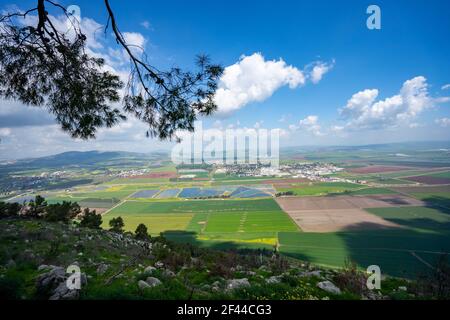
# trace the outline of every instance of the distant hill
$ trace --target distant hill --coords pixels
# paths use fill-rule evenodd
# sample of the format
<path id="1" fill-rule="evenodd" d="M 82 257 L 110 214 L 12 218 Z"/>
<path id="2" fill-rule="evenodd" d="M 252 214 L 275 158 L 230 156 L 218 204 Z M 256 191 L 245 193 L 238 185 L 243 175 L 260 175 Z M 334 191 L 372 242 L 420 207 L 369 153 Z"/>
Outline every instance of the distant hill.
<path id="1" fill-rule="evenodd" d="M 152 154 L 148 154 L 128 152 L 120 152 L 114 151 L 110 152 L 92 151 L 83 152 L 77 151 L 71 151 L 49 156 L 11 161 L 4 162 L 0 167 L 0 171 L 21 168 L 29 169 L 36 168 L 52 168 L 75 167 L 87 167 L 103 165 L 135 162 L 157 160 L 167 156 L 167 154 L 156 153 Z"/>
<path id="2" fill-rule="evenodd" d="M 55 155 L 39 158 L 19 161 L 19 162 L 31 164 L 31 165 L 40 167 L 53 166 L 76 165 L 89 165 L 94 164 L 99 162 L 108 161 L 116 159 L 131 158 L 143 158 L 147 156 L 138 153 L 122 152 L 110 152 L 90 151 L 84 152 L 72 151 Z"/>
<path id="3" fill-rule="evenodd" d="M 108 151 L 104 152 L 100 151 L 71 151 L 54 155 L 36 158 L 23 159 L 12 161 L 11 160 L 0 162 L 0 173 L 7 169 L 7 170 L 22 168 L 28 169 L 33 168 L 57 168 L 73 166 L 80 167 L 86 167 L 102 165 L 109 165 L 113 164 L 117 165 L 143 161 L 160 161 L 169 160 L 169 155 L 167 151 L 155 151 L 151 153 L 144 153 L 117 151 Z M 450 141 L 431 141 L 429 142 L 414 142 L 396 143 L 350 146 L 299 146 L 281 147 L 280 152 L 282 158 L 295 154 L 303 153 L 346 152 L 360 152 L 358 151 L 371 152 L 414 153 L 418 151 L 424 152 L 441 151 L 445 150 L 450 151 Z"/>
<path id="4" fill-rule="evenodd" d="M 315 152 L 319 151 L 322 152 L 345 151 L 382 151 L 386 152 L 415 151 L 430 151 L 434 150 L 445 149 L 450 150 L 450 141 L 419 141 L 415 142 L 404 142 L 394 143 L 374 144 L 360 145 L 338 146 L 296 146 L 282 147 L 281 151 L 286 153 L 303 151 L 304 152 Z"/>

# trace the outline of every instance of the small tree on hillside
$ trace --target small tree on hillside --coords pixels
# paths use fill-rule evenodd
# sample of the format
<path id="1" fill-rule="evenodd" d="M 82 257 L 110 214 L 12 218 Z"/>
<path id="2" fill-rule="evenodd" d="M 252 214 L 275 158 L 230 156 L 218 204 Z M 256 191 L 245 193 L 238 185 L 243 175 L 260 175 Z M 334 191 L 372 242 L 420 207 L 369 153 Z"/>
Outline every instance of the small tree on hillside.
<path id="1" fill-rule="evenodd" d="M 56 222 L 60 221 L 66 223 L 75 218 L 81 211 L 80 206 L 76 203 L 69 202 L 63 201 L 62 205 L 59 203 L 47 206 L 45 210 L 45 219 L 48 221 Z"/>
<path id="2" fill-rule="evenodd" d="M 21 209 L 21 205 L 17 203 L 10 203 L 0 202 L 0 219 L 3 218 L 14 216 L 17 216 Z"/>
<path id="3" fill-rule="evenodd" d="M 102 218 L 100 214 L 97 214 L 95 210 L 91 211 L 90 212 L 89 208 L 85 208 L 80 222 L 80 226 L 83 227 L 94 229 L 100 229 L 100 227 L 102 223 Z"/>
<path id="4" fill-rule="evenodd" d="M 150 239 L 150 235 L 148 234 L 148 230 L 146 226 L 145 225 L 141 223 L 141 225 L 140 223 L 136 229 L 135 234 L 135 238 L 139 240 L 148 240 Z"/>
<path id="5" fill-rule="evenodd" d="M 42 196 L 38 195 L 37 195 L 34 200 L 30 201 L 28 205 L 28 208 L 25 215 L 36 218 L 43 216 L 47 206 L 47 201 Z"/>
<path id="6" fill-rule="evenodd" d="M 112 231 L 118 233 L 123 233 L 124 231 L 124 223 L 123 219 L 119 216 L 119 217 L 114 218 L 109 221 L 110 231 Z"/>

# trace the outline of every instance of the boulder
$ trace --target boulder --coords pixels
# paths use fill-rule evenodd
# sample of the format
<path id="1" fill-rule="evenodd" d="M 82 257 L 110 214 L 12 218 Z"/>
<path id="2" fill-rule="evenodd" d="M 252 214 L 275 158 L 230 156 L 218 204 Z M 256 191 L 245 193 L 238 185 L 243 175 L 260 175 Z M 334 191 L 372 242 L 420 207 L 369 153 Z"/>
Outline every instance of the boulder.
<path id="1" fill-rule="evenodd" d="M 313 270 L 315 271 L 303 272 L 298 276 L 303 277 L 310 277 L 314 276 L 317 277 L 321 277 L 321 271 L 319 270 Z"/>
<path id="2" fill-rule="evenodd" d="M 212 286 L 211 289 L 212 292 L 219 292 L 220 290 L 221 289 L 217 286 Z"/>
<path id="3" fill-rule="evenodd" d="M 151 286 L 146 282 L 142 280 L 141 279 L 138 283 L 138 287 L 142 290 L 149 288 L 151 288 Z"/>
<path id="4" fill-rule="evenodd" d="M 65 281 L 60 283 L 56 289 L 54 290 L 52 296 L 48 299 L 51 300 L 75 300 L 79 298 L 79 290 L 72 289 L 67 288 L 66 282 Z"/>
<path id="5" fill-rule="evenodd" d="M 109 268 L 110 267 L 106 264 L 102 263 L 97 267 L 97 274 L 101 275 L 105 273 Z"/>
<path id="6" fill-rule="evenodd" d="M 38 268 L 38 271 L 42 271 L 46 269 L 49 269 L 50 267 L 50 266 L 43 264 L 44 265 L 40 265 Z"/>
<path id="7" fill-rule="evenodd" d="M 162 283 L 158 278 L 152 277 L 148 277 L 145 282 L 151 287 L 155 287 L 161 285 Z"/>
<path id="8" fill-rule="evenodd" d="M 176 276 L 174 272 L 168 269 L 166 269 L 163 271 L 163 275 L 166 277 L 171 278 Z"/>
<path id="9" fill-rule="evenodd" d="M 271 270 L 265 265 L 263 265 L 259 267 L 258 270 L 266 272 L 268 272 Z"/>
<path id="10" fill-rule="evenodd" d="M 49 296 L 51 300 L 71 300 L 78 299 L 80 290 L 74 289 L 69 289 L 66 283 L 68 276 L 65 269 L 61 267 L 54 266 L 50 266 L 42 265 L 39 270 L 44 270 L 50 268 L 51 270 L 47 272 L 42 274 L 37 278 L 36 282 L 37 292 L 45 296 Z M 86 274 L 82 273 L 80 276 L 80 282 L 82 286 L 87 284 L 87 279 Z"/>
<path id="11" fill-rule="evenodd" d="M 66 279 L 66 273 L 64 268 L 60 267 L 53 267 L 51 270 L 41 275 L 37 278 L 37 287 L 38 291 L 43 292 L 49 292 L 55 290 L 62 281 L 63 283 Z"/>
<path id="12" fill-rule="evenodd" d="M 228 290 L 234 290 L 239 288 L 248 287 L 250 286 L 250 284 L 247 278 L 243 278 L 241 279 L 232 279 L 227 281 L 226 288 Z"/>
<path id="13" fill-rule="evenodd" d="M 266 283 L 271 284 L 277 284 L 281 282 L 282 280 L 282 276 L 271 276 L 270 278 L 266 279 Z"/>
<path id="14" fill-rule="evenodd" d="M 144 269 L 144 273 L 148 274 L 152 274 L 155 270 L 156 272 L 156 268 L 152 266 L 149 266 Z"/>
<path id="15" fill-rule="evenodd" d="M 342 294 L 341 293 L 341 290 L 330 281 L 326 280 L 328 281 L 324 281 L 317 283 L 317 287 L 331 294 L 338 295 Z"/>

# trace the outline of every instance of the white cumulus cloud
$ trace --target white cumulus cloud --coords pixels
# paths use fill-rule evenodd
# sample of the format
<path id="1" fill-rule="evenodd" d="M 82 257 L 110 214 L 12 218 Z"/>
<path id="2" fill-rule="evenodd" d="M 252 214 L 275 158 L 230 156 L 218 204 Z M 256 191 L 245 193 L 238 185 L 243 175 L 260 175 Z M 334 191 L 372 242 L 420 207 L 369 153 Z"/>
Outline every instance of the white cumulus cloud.
<path id="1" fill-rule="evenodd" d="M 319 83 L 325 74 L 330 71 L 333 68 L 334 64 L 334 60 L 332 63 L 328 63 L 320 61 L 319 61 L 314 64 L 310 73 L 310 75 L 311 81 L 315 84 Z"/>
<path id="2" fill-rule="evenodd" d="M 287 86 L 292 89 L 296 88 L 305 83 L 305 76 L 303 72 L 297 68 L 286 64 L 282 59 L 276 60 L 265 60 L 263 56 L 259 53 L 255 53 L 250 56 L 242 56 L 239 62 L 225 68 L 224 73 L 220 80 L 219 87 L 215 96 L 215 101 L 218 106 L 219 113 L 228 114 L 241 108 L 249 103 L 257 101 L 263 101 L 271 96 L 278 89 L 283 86 Z"/>
<path id="3" fill-rule="evenodd" d="M 378 89 L 367 89 L 354 94 L 350 100 L 348 100 L 347 105 L 340 110 L 341 116 L 348 121 L 346 125 L 347 129 L 375 129 L 399 126 L 400 125 L 405 125 L 409 126 L 416 117 L 425 110 L 432 107 L 438 101 L 430 97 L 428 93 L 426 78 L 421 75 L 412 79 L 405 81 L 398 94 L 383 100 L 376 101 L 379 94 Z"/>
<path id="4" fill-rule="evenodd" d="M 304 131 L 311 134 L 315 136 L 323 136 L 324 134 L 322 131 L 321 125 L 319 123 L 319 117 L 316 115 L 310 115 L 305 118 L 299 121 L 298 124 L 292 124 L 289 126 L 289 130 L 294 131 Z"/>
<path id="5" fill-rule="evenodd" d="M 145 45 L 146 41 L 145 37 L 141 34 L 136 32 L 125 32 L 124 31 L 123 36 L 127 45 L 135 47 L 141 49 L 143 49 Z"/>

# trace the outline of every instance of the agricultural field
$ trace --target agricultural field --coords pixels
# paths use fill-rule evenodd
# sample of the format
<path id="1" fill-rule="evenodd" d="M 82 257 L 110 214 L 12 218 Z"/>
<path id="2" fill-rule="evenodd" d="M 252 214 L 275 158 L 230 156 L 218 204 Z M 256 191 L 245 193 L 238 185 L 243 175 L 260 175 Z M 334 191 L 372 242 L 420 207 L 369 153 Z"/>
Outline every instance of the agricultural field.
<path id="1" fill-rule="evenodd" d="M 446 178 L 450 179 L 450 171 L 446 171 L 446 172 L 435 173 L 433 174 L 429 174 L 429 176 L 441 178 Z"/>
<path id="2" fill-rule="evenodd" d="M 110 181 L 108 183 L 113 185 L 132 184 L 152 184 L 169 183 L 170 179 L 168 178 L 148 178 L 141 177 L 143 178 L 121 178 Z"/>
<path id="3" fill-rule="evenodd" d="M 333 267 L 342 267 L 347 259 L 355 261 L 362 269 L 372 264 L 379 264 L 383 272 L 400 276 L 413 276 L 435 260 L 440 252 L 450 252 L 450 182 L 450 176 L 448 155 L 442 153 L 420 152 L 416 155 L 410 150 L 369 151 L 364 148 L 360 150 L 303 152 L 294 151 L 282 164 L 314 163 L 328 160 L 343 170 L 311 179 L 307 175 L 297 174 L 274 176 L 239 176 L 235 174 L 216 173 L 213 167 L 175 166 L 164 160 L 131 162 L 128 167 L 121 162 L 103 162 L 98 166 L 73 169 L 75 182 L 94 176 L 96 181 L 71 185 L 67 188 L 28 190 L 12 193 L 10 201 L 19 202 L 30 201 L 38 194 L 43 195 L 50 204 L 65 201 L 78 202 L 82 208 L 88 207 L 102 214 L 103 228 L 109 228 L 109 220 L 120 216 L 125 220 L 125 230 L 133 232 L 140 223 L 144 223 L 153 237 L 162 233 L 169 239 L 222 249 L 251 248 L 276 249 L 288 256 Z M 39 176 L 39 170 L 23 170 L 25 176 L 27 171 Z M 126 171 L 143 173 L 126 176 Z"/>
<path id="4" fill-rule="evenodd" d="M 445 177 L 441 176 L 431 175 L 420 175 L 422 176 L 407 177 L 403 179 L 414 182 L 419 183 L 430 185 L 439 185 L 450 184 L 450 178 Z"/>
<path id="5" fill-rule="evenodd" d="M 413 277 L 426 270 L 437 258 L 441 252 L 450 252 L 450 235 L 449 231 L 450 219 L 449 212 L 444 212 L 438 209 L 420 207 L 404 208 L 394 208 L 368 209 L 369 212 L 387 221 L 397 224 L 401 228 L 391 228 L 380 230 L 372 230 L 322 233 L 279 233 L 280 251 L 288 255 L 316 263 L 332 266 L 343 266 L 346 260 L 350 259 L 358 263 L 363 268 L 374 264 L 380 266 L 383 272 L 398 276 Z"/>
<path id="6" fill-rule="evenodd" d="M 427 204 L 427 206 L 436 206 L 446 208 L 450 208 L 450 184 L 445 186 L 424 186 L 408 187 L 394 188 L 393 190 L 401 193 L 406 194 L 421 200 Z"/>
<path id="7" fill-rule="evenodd" d="M 120 216 L 124 219 L 127 230 L 134 231 L 139 221 L 145 224 L 153 235 L 163 231 L 194 232 L 195 238 L 201 241 L 216 241 L 244 243 L 269 245 L 276 245 L 278 232 L 285 231 L 297 232 L 298 228 L 285 212 L 284 213 L 273 199 L 243 200 L 189 200 L 144 202 L 132 200 L 128 200 L 110 211 L 104 217 L 105 227 L 110 219 Z"/>
<path id="8" fill-rule="evenodd" d="M 263 199 L 259 200 L 189 200 L 167 201 L 159 201 L 145 202 L 130 200 L 126 201 L 119 206 L 113 209 L 110 213 L 124 214 L 135 213 L 143 213 L 147 214 L 160 213 L 172 214 L 173 213 L 213 213 L 217 212 L 222 213 L 227 213 L 239 211 L 275 211 L 280 209 L 277 203 L 272 199 Z"/>
<path id="9" fill-rule="evenodd" d="M 412 169 L 410 167 L 396 166 L 389 166 L 375 165 L 371 165 L 373 166 L 362 167 L 352 168 L 347 171 L 351 173 L 364 174 L 379 173 L 394 172 L 408 170 Z"/>
<path id="10" fill-rule="evenodd" d="M 136 230 L 137 226 L 142 223 L 146 225 L 150 234 L 154 236 L 158 235 L 162 232 L 173 230 L 185 230 L 187 227 L 193 216 L 192 214 L 173 214 L 169 215 L 165 214 L 121 214 L 117 214 L 107 213 L 104 217 L 103 227 L 108 229 L 108 224 L 111 219 L 120 216 L 122 217 L 125 223 L 125 230 L 132 232 Z"/>
<path id="11" fill-rule="evenodd" d="M 271 178 L 269 177 L 261 177 L 245 176 L 229 175 L 221 173 L 217 173 L 213 175 L 213 179 L 216 181 L 239 181 L 239 183 L 242 181 L 263 181 Z"/>
<path id="12" fill-rule="evenodd" d="M 371 208 L 381 208 L 399 206 L 415 206 L 424 204 L 421 201 L 404 196 L 398 195 L 393 196 L 387 195 L 369 195 L 367 196 L 340 196 L 318 197 L 298 197 L 278 198 L 277 201 L 282 209 L 287 213 L 304 232 L 329 232 L 349 230 L 359 230 L 382 229 L 390 228 L 399 226 L 369 213 L 364 209 Z"/>
<path id="13" fill-rule="evenodd" d="M 150 198 L 154 197 L 158 192 L 159 194 L 159 190 L 141 190 L 134 193 L 129 197 L 132 198 Z"/>
<path id="14" fill-rule="evenodd" d="M 349 260 L 356 262 L 360 267 L 364 269 L 371 265 L 378 265 L 383 273 L 401 277 L 415 277 L 426 271 L 429 265 L 434 263 L 441 252 L 449 252 L 450 244 L 448 235 L 421 234 L 409 231 L 401 231 L 378 230 L 369 232 L 323 233 L 279 233 L 280 252 L 295 258 L 309 261 L 313 263 L 335 267 L 342 266 Z"/>
<path id="15" fill-rule="evenodd" d="M 370 187 L 366 188 L 363 188 L 346 192 L 345 193 L 349 195 L 379 195 L 394 194 L 397 192 L 395 191 L 390 189 L 384 188 L 375 188 Z"/>
<path id="16" fill-rule="evenodd" d="M 293 192 L 294 195 L 301 196 L 319 196 L 326 195 L 332 193 L 342 193 L 362 188 L 362 186 L 357 184 L 351 183 L 335 183 L 322 182 L 318 183 L 296 183 L 292 184 L 288 187 L 283 185 L 283 187 L 277 187 L 277 192 Z"/>

